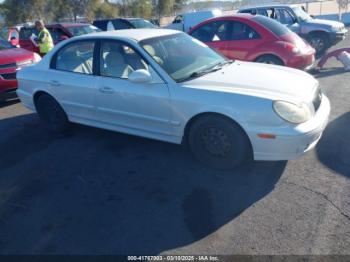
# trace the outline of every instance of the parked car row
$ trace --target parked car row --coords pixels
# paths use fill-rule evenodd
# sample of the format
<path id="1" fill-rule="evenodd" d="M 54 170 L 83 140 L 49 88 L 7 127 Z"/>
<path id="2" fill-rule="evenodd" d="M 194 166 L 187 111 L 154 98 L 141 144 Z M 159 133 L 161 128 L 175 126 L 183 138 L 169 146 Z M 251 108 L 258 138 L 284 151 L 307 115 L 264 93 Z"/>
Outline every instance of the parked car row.
<path id="1" fill-rule="evenodd" d="M 314 63 L 315 49 L 284 25 L 268 17 L 247 12 L 243 14 L 227 16 L 215 16 L 189 28 L 187 33 L 144 25 L 144 21 L 138 21 L 138 25 L 147 29 L 138 29 L 133 19 L 117 19 L 96 21 L 95 25 L 106 31 L 77 36 L 70 39 L 57 38 L 65 41 L 58 45 L 37 64 L 18 71 L 19 88 L 17 93 L 23 104 L 30 109 L 37 112 L 42 121 L 55 132 L 65 132 L 73 122 L 178 144 L 187 144 L 194 155 L 202 162 L 216 168 L 229 169 L 237 166 L 249 159 L 262 160 L 287 160 L 296 158 L 316 146 L 327 124 L 330 111 L 330 103 L 319 87 L 318 81 L 306 72 L 287 67 L 307 69 Z"/>
<path id="2" fill-rule="evenodd" d="M 286 5 L 267 5 L 240 9 L 238 13 L 246 13 L 229 16 L 223 16 L 220 10 L 198 12 L 178 15 L 167 28 L 188 32 L 190 35 L 206 44 L 228 58 L 270 64 L 281 65 L 306 70 L 312 67 L 315 60 L 315 51 L 311 46 L 315 47 L 320 52 L 344 38 L 347 31 L 342 23 L 330 21 L 314 19 L 298 7 Z M 145 19 L 137 18 L 118 18 L 114 19 L 95 20 L 93 24 L 73 23 L 59 23 L 47 25 L 55 44 L 75 36 L 101 31 L 143 28 L 159 28 Z M 33 25 L 24 24 L 9 29 L 8 39 L 13 46 L 19 46 L 32 52 L 38 52 L 38 46 L 31 40 L 31 36 L 38 33 Z M 297 34 L 305 38 L 311 45 L 301 39 Z"/>
<path id="3" fill-rule="evenodd" d="M 202 162 L 212 167 L 228 169 L 238 166 L 248 159 L 263 160 L 286 160 L 296 158 L 313 148 L 319 140 L 327 123 L 330 110 L 330 103 L 319 87 L 318 81 L 306 72 L 285 67 L 229 60 L 198 40 L 182 32 L 164 29 L 134 29 L 96 33 L 72 38 L 58 45 L 37 64 L 21 70 L 18 75 L 19 85 L 18 94 L 23 104 L 30 109 L 37 112 L 43 123 L 56 132 L 65 132 L 72 122 L 178 144 L 188 144 L 194 155 Z"/>
<path id="4" fill-rule="evenodd" d="M 117 19 L 112 19 L 94 20 L 93 25 L 103 31 L 120 30 L 125 29 L 146 28 L 155 28 L 159 27 L 149 21 L 144 19 L 138 18 L 115 18 Z"/>
<path id="5" fill-rule="evenodd" d="M 49 31 L 52 37 L 55 44 L 59 43 L 61 41 L 68 39 L 72 37 L 81 35 L 100 31 L 101 30 L 90 24 L 80 23 L 55 23 L 53 24 L 49 24 L 45 26 Z M 34 44 L 32 40 L 30 39 L 33 34 L 38 35 L 37 31 L 33 24 L 25 24 L 23 25 L 17 26 L 10 28 L 9 33 L 9 38 L 12 44 L 12 45 L 19 46 L 30 51 L 35 52 L 40 52 L 38 46 Z"/>

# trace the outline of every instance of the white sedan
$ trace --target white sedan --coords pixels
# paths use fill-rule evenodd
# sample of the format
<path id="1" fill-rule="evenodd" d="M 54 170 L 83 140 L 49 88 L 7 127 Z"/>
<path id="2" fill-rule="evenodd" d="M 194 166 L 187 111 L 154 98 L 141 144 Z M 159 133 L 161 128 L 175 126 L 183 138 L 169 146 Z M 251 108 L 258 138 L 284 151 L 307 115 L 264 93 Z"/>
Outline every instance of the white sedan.
<path id="1" fill-rule="evenodd" d="M 70 39 L 58 45 L 36 65 L 24 69 L 18 73 L 19 84 L 18 95 L 25 106 L 37 112 L 44 123 L 54 131 L 64 131 L 73 122 L 179 144 L 187 143 L 194 154 L 198 159 L 214 167 L 225 169 L 231 168 L 252 157 L 256 160 L 285 160 L 294 159 L 314 147 L 320 138 L 327 123 L 330 110 L 330 103 L 319 87 L 318 81 L 305 72 L 289 68 L 262 64 L 228 60 L 202 43 L 183 33 L 171 30 L 135 29 L 91 34 Z"/>

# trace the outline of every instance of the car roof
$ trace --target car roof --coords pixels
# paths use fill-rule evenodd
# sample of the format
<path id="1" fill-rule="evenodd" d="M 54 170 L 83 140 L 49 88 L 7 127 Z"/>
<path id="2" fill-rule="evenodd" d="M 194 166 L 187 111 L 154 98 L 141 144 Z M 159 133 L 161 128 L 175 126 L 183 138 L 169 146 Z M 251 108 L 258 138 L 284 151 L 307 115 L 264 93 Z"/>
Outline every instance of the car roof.
<path id="1" fill-rule="evenodd" d="M 108 31 L 93 33 L 76 37 L 81 39 L 85 38 L 102 37 L 116 38 L 121 39 L 121 38 L 128 39 L 132 39 L 137 41 L 141 41 L 147 39 L 157 37 L 164 36 L 181 33 L 180 31 L 165 29 L 141 28 L 143 29 L 128 29 L 122 30 Z"/>
<path id="2" fill-rule="evenodd" d="M 51 23 L 46 26 L 55 26 L 70 27 L 75 27 L 84 26 L 91 25 L 87 23 Z"/>
<path id="3" fill-rule="evenodd" d="M 246 6 L 239 9 L 239 11 L 244 10 L 258 8 L 269 8 L 273 7 L 271 8 L 286 7 L 295 7 L 295 5 L 281 4 L 265 4 L 261 5 L 256 5 Z"/>
<path id="4" fill-rule="evenodd" d="M 220 16 L 210 18 L 206 20 L 195 26 L 196 28 L 199 25 L 206 24 L 207 22 L 219 20 L 232 19 L 238 18 L 239 19 L 244 19 L 251 20 L 256 16 L 249 13 L 235 13 L 237 14 L 232 14 Z"/>
<path id="5" fill-rule="evenodd" d="M 104 22 L 109 21 L 124 20 L 128 20 L 126 21 L 133 20 L 147 20 L 143 18 L 133 17 L 120 17 L 118 18 L 102 19 L 98 19 L 93 21 L 96 22 Z"/>

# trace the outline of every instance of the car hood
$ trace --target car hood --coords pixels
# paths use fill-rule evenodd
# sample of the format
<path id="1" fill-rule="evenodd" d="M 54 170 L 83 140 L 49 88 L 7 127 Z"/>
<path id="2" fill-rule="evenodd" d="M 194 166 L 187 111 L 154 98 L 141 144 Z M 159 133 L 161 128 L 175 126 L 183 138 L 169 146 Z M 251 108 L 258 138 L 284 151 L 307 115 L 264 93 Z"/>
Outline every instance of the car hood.
<path id="1" fill-rule="evenodd" d="M 225 67 L 221 70 L 207 74 L 203 76 L 184 83 L 187 88 L 195 88 L 212 91 L 231 93 L 237 93 L 251 96 L 255 96 L 275 100 L 284 100 L 294 102 L 311 101 L 314 96 L 315 92 L 318 87 L 318 81 L 310 75 L 302 71 L 286 67 L 240 61 L 236 61 L 232 64 Z"/>
<path id="2" fill-rule="evenodd" d="M 31 52 L 21 48 L 10 48 L 12 49 L 1 50 L 0 53 L 0 64 L 7 64 L 19 62 L 26 60 L 33 60 L 34 56 L 35 55 Z"/>
<path id="3" fill-rule="evenodd" d="M 312 19 L 307 21 L 309 25 L 315 25 L 315 26 L 319 25 L 323 25 L 327 26 L 332 27 L 332 26 L 340 28 L 345 26 L 344 25 L 344 24 L 340 22 L 336 21 L 321 19 Z"/>

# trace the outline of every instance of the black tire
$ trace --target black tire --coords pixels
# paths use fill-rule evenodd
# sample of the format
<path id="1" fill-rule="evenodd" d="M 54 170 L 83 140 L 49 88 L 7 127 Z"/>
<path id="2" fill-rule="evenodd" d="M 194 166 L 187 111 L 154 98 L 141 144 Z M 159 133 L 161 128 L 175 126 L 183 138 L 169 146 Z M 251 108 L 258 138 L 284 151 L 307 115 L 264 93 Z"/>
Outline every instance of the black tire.
<path id="1" fill-rule="evenodd" d="M 233 121 L 224 117 L 212 115 L 204 116 L 196 120 L 191 126 L 188 135 L 188 141 L 190 149 L 196 158 L 201 162 L 217 169 L 231 169 L 240 165 L 251 155 L 251 149 L 250 142 L 247 136 L 240 126 Z"/>
<path id="2" fill-rule="evenodd" d="M 64 110 L 54 98 L 47 94 L 41 94 L 35 101 L 36 110 L 42 122 L 50 129 L 55 132 L 61 133 L 67 131 L 70 125 L 68 118 Z"/>
<path id="3" fill-rule="evenodd" d="M 255 61 L 255 62 L 268 64 L 284 66 L 284 62 L 279 58 L 275 56 L 271 55 L 265 55 L 258 57 Z"/>
<path id="4" fill-rule="evenodd" d="M 315 33 L 310 33 L 310 34 L 307 39 L 311 46 L 315 49 L 317 54 L 322 54 L 328 49 L 330 45 L 330 41 L 328 36 L 326 34 L 317 32 Z"/>

